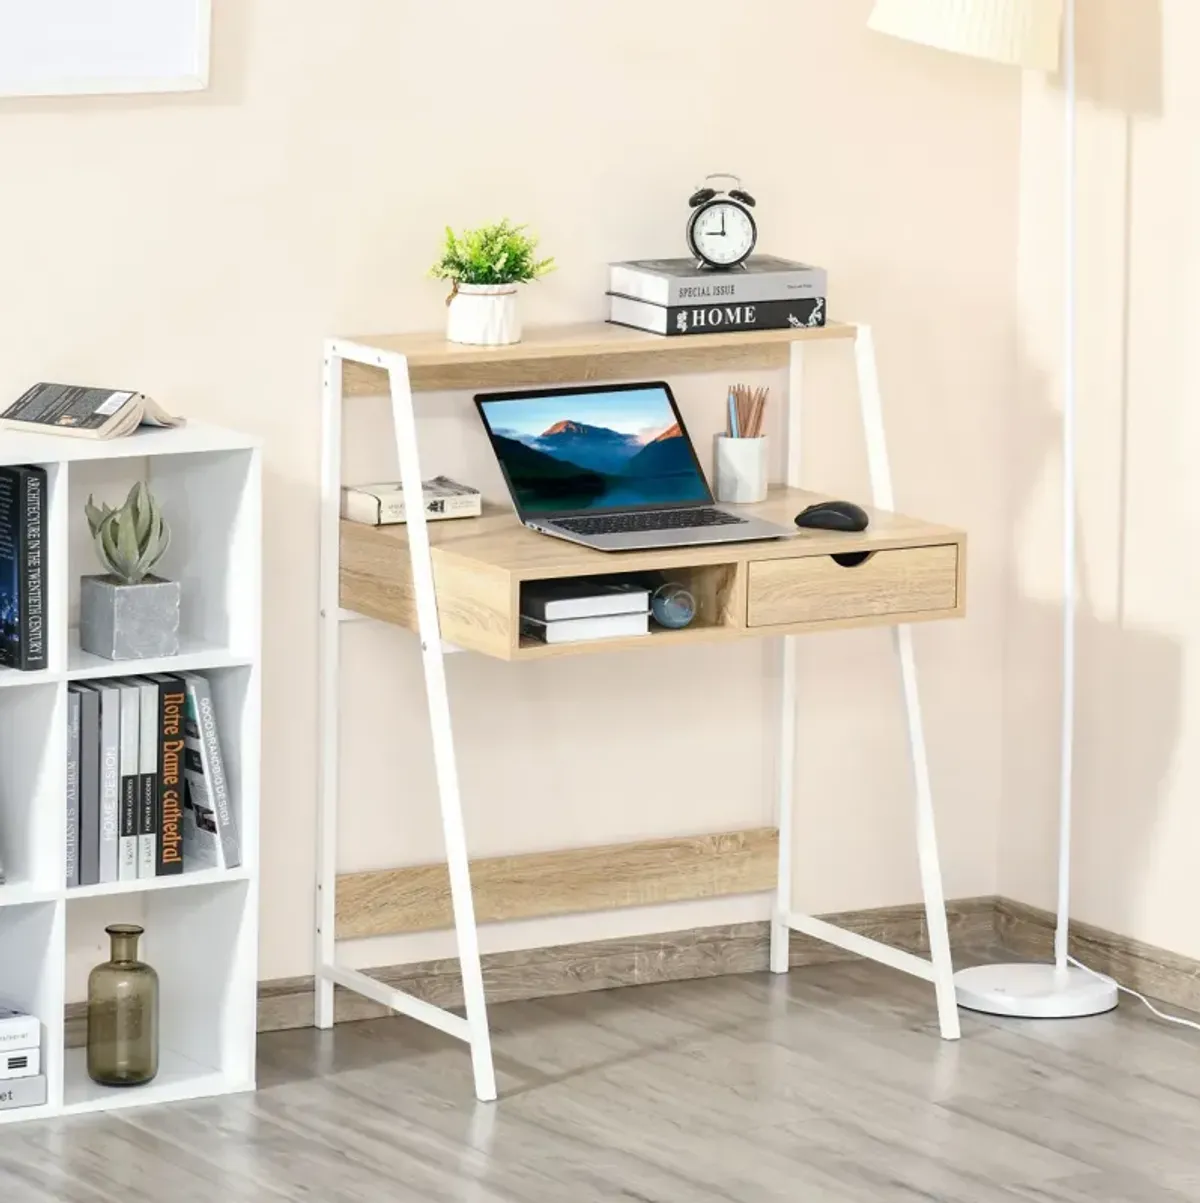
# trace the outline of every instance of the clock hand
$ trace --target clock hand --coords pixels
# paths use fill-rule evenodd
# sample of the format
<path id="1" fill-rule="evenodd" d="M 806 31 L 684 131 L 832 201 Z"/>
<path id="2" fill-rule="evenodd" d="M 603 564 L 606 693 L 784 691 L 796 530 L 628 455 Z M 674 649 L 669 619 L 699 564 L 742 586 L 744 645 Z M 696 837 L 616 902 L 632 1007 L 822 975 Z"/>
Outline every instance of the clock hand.
<path id="1" fill-rule="evenodd" d="M 724 237 L 726 233 L 725 224 L 725 215 L 722 210 L 721 217 L 721 227 L 720 234 Z"/>

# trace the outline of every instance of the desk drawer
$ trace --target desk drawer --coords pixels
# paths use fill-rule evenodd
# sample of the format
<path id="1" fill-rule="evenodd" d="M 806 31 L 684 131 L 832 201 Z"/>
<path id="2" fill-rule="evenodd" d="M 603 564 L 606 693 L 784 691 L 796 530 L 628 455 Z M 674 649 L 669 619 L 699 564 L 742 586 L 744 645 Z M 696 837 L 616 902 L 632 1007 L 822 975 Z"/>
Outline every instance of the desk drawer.
<path id="1" fill-rule="evenodd" d="M 878 551 L 857 566 L 841 566 L 830 555 L 756 561 L 749 563 L 747 623 L 751 627 L 845 620 L 874 616 L 952 610 L 958 605 L 958 548 L 954 544 Z"/>

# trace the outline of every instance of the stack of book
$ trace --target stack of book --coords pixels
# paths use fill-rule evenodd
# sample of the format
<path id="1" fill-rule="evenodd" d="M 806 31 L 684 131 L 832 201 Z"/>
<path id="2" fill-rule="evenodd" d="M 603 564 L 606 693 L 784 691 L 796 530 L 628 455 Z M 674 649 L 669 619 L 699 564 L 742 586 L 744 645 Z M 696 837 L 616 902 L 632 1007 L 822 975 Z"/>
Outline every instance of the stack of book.
<path id="1" fill-rule="evenodd" d="M 637 260 L 610 264 L 609 293 L 609 322 L 668 336 L 825 325 L 827 278 L 825 269 L 773 256 L 750 256 L 740 267 L 726 271 L 699 268 L 693 259 Z"/>
<path id="2" fill-rule="evenodd" d="M 525 583 L 521 593 L 521 629 L 523 635 L 548 644 L 557 644 L 644 635 L 649 634 L 649 589 L 634 582 L 576 578 L 572 579 Z"/>
<path id="3" fill-rule="evenodd" d="M 47 1081 L 42 1069 L 40 1057 L 41 1026 L 38 1019 L 19 1008 L 0 1003 L 0 1110 L 42 1105 L 47 1101 Z"/>
<path id="4" fill-rule="evenodd" d="M 29 671 L 44 670 L 47 666 L 47 650 L 45 608 L 46 582 L 45 533 L 47 478 L 44 468 L 28 466 L 0 467 L 0 667 Z"/>
<path id="5" fill-rule="evenodd" d="M 203 675 L 187 673 L 71 683 L 68 694 L 66 885 L 72 887 L 182 873 L 187 868 L 232 868 L 242 863 L 237 822 L 224 763 L 210 684 Z"/>

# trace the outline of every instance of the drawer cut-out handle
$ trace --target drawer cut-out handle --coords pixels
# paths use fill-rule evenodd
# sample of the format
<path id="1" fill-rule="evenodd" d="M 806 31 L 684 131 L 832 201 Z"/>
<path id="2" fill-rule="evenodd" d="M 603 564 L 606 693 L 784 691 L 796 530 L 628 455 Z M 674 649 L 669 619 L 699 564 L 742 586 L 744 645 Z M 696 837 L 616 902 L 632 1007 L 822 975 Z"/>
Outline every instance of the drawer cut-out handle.
<path id="1" fill-rule="evenodd" d="M 874 552 L 870 551 L 864 552 L 842 553 L 830 555 L 834 562 L 843 567 L 850 568 L 857 567 L 873 556 Z"/>

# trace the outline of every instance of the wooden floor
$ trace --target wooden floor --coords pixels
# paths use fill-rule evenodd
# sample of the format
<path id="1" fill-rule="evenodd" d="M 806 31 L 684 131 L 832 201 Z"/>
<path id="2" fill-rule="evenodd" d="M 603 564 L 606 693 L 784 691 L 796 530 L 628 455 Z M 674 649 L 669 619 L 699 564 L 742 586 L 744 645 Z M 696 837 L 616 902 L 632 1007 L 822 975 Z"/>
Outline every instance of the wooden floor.
<path id="1" fill-rule="evenodd" d="M 1068 1022 L 1001 1021 L 965 1014 L 961 1044 L 937 1039 L 930 988 L 873 965 L 841 965 L 793 972 L 787 979 L 752 976 L 654 986 L 495 1007 L 493 1014 L 502 1101 L 492 1108 L 473 1103 L 465 1049 L 402 1018 L 269 1035 L 261 1041 L 261 1090 L 253 1096 L 0 1129 L 0 1199 L 5 1203 L 375 1203 L 584 1203 L 588 1201 L 888 1203 L 895 1201 L 1130 1203 L 1200 1200 L 1200 1034 L 1156 1022 L 1133 1003 L 1111 1016 Z"/>

